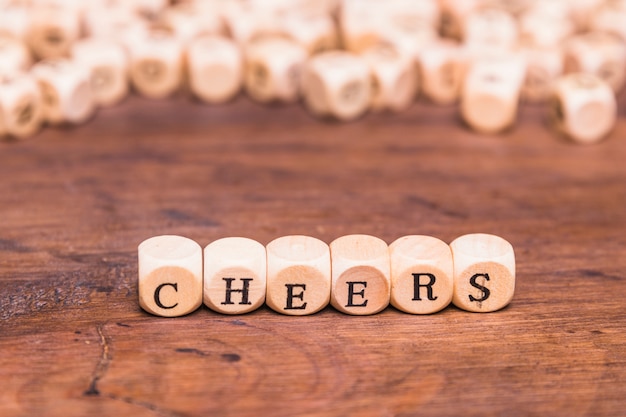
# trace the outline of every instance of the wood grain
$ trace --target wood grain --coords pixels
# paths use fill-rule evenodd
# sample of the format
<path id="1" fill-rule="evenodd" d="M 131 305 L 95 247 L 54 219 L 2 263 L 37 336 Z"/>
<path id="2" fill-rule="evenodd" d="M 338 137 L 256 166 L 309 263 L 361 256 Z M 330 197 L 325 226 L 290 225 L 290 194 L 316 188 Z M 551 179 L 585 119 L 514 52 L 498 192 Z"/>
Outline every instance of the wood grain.
<path id="1" fill-rule="evenodd" d="M 226 106 L 207 106 L 179 97 L 163 102 L 132 97 L 80 127 L 49 128 L 31 140 L 0 144 L 0 416 L 74 416 L 97 415 L 168 416 L 618 416 L 626 406 L 626 317 L 625 310 L 626 228 L 626 96 L 621 96 L 619 125 L 605 143 L 578 147 L 548 132 L 541 107 L 523 106 L 516 128 L 498 136 L 481 136 L 462 128 L 456 109 L 419 103 L 398 115 L 372 114 L 348 124 L 316 121 L 299 105 L 262 107 L 243 97 Z M 329 241 L 346 234 L 371 234 L 389 242 L 408 234 L 428 234 L 449 242 L 460 235 L 475 232 L 498 234 L 513 244 L 517 260 L 517 287 L 513 302 L 501 312 L 474 315 L 451 307 L 431 316 L 412 316 L 389 307 L 377 316 L 352 317 L 328 308 L 308 317 L 287 317 L 264 307 L 248 315 L 223 316 L 204 307 L 187 317 L 168 319 L 151 316 L 140 309 L 137 299 L 137 245 L 148 237 L 164 234 L 184 235 L 203 245 L 223 236 L 245 236 L 266 244 L 278 236 L 303 234 Z"/>

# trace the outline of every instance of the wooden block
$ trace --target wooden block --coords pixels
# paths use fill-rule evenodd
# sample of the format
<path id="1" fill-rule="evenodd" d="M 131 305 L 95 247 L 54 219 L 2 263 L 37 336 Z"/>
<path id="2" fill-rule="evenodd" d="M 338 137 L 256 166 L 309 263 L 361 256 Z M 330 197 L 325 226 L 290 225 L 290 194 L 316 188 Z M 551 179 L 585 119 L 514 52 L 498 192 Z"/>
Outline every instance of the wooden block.
<path id="1" fill-rule="evenodd" d="M 520 42 L 532 47 L 545 48 L 559 48 L 563 42 L 574 33 L 575 28 L 573 22 L 567 18 L 567 10 L 566 3 L 562 2 L 539 2 L 535 7 L 531 8 L 520 17 L 519 22 Z"/>
<path id="2" fill-rule="evenodd" d="M 243 77 L 243 61 L 240 49 L 233 41 L 223 37 L 211 36 L 203 36 L 191 42 L 187 50 L 187 65 L 190 86 L 193 93 L 202 100 L 211 103 L 220 103 L 234 98 L 241 89 Z"/>
<path id="3" fill-rule="evenodd" d="M 447 306 L 451 302 L 453 294 L 453 269 L 452 254 L 449 246 L 444 242 L 433 237 L 415 235 L 402 237 L 393 242 L 389 247 L 391 262 L 391 304 L 399 310 L 412 314 L 429 314 L 438 312 Z"/>
<path id="4" fill-rule="evenodd" d="M 165 317 L 176 317 L 188 314 L 196 310 L 202 303 L 202 248 L 192 240 L 181 236 L 165 235 L 150 238 L 142 242 L 138 247 L 139 303 L 144 310 L 152 314 Z"/>
<path id="5" fill-rule="evenodd" d="M 95 38 L 101 38 L 117 42 L 126 47 L 130 40 L 139 38 L 146 37 L 149 32 L 149 26 L 148 22 L 140 18 L 125 7 L 114 7 L 92 6 L 85 11 L 83 19 L 86 35 Z"/>
<path id="6" fill-rule="evenodd" d="M 31 13 L 29 8 L 22 4 L 11 3 L 3 4 L 0 3 L 0 37 L 10 37 L 25 42 L 27 37 Z"/>
<path id="7" fill-rule="evenodd" d="M 25 44 L 17 39 L 6 36 L 0 35 L 0 77 L 26 71 L 28 70 L 32 63 L 32 58 L 28 49 Z"/>
<path id="8" fill-rule="evenodd" d="M 547 100 L 552 94 L 554 84 L 559 77 L 563 74 L 564 68 L 562 48 L 550 48 L 522 47 L 520 51 L 526 62 L 526 73 L 522 87 L 521 94 L 524 100 L 530 102 L 542 102 Z"/>
<path id="9" fill-rule="evenodd" d="M 223 35 L 224 31 L 224 26 L 222 21 L 218 15 L 211 10 L 206 8 L 197 3 L 178 3 L 164 10 L 159 19 L 159 24 L 164 26 L 174 34 L 183 44 L 187 44 L 196 38 L 209 35 Z"/>
<path id="10" fill-rule="evenodd" d="M 269 307 L 278 312 L 288 315 L 307 315 L 315 313 L 327 306 L 330 300 L 331 278 L 331 268 L 330 251 L 327 244 L 315 238 L 306 236 L 285 236 L 274 240 L 267 245 L 267 289 L 266 302 Z"/>
<path id="11" fill-rule="evenodd" d="M 478 8 L 482 7 L 482 0 L 440 0 L 441 14 L 440 31 L 444 37 L 459 40 L 463 38 L 463 26 L 465 17 Z"/>
<path id="12" fill-rule="evenodd" d="M 419 55 L 418 62 L 419 76 L 421 81 L 420 88 L 424 95 L 436 104 L 451 104 L 457 101 L 460 95 L 461 86 L 463 82 L 466 64 L 463 52 L 457 43 L 449 40 L 442 40 L 432 43 L 424 47 Z"/>
<path id="13" fill-rule="evenodd" d="M 40 129 L 43 119 L 43 105 L 40 91 L 35 79 L 29 75 L 23 74 L 19 75 L 0 77 L 0 136 L 5 135 L 17 138 L 24 138 L 33 135 Z"/>
<path id="14" fill-rule="evenodd" d="M 481 8 L 472 11 L 467 15 L 463 21 L 463 40 L 464 44 L 472 48 L 507 51 L 512 50 L 517 43 L 518 39 L 518 30 L 516 21 L 510 14 L 502 10 L 494 8 Z"/>
<path id="15" fill-rule="evenodd" d="M 513 248 L 510 243 L 500 237 L 487 234 L 468 234 L 455 239 L 450 245 L 453 257 L 454 271 L 454 292 L 452 301 L 455 306 L 464 310 L 474 312 L 492 312 L 503 308 L 509 304 L 513 297 L 515 288 L 515 257 Z"/>
<path id="16" fill-rule="evenodd" d="M 204 302 L 206 306 L 217 312 L 225 314 L 244 314 L 257 309 L 264 303 L 266 294 L 266 277 L 267 271 L 266 250 L 263 245 L 251 239 L 239 237 L 229 237 L 217 240 L 206 246 L 204 250 Z"/>
<path id="17" fill-rule="evenodd" d="M 369 68 L 364 59 L 348 52 L 340 51 L 331 51 L 319 54 L 311 58 L 305 66 L 302 77 L 302 92 L 305 103 L 311 112 L 319 116 L 328 116 L 343 120 L 352 120 L 362 115 L 368 109 L 371 98 L 371 85 Z"/>
<path id="18" fill-rule="evenodd" d="M 377 237 L 366 235 L 348 235 L 336 239 L 330 244 L 331 256 L 332 285 L 331 290 L 331 305 L 341 312 L 353 315 L 368 315 L 377 313 L 386 308 L 390 300 L 390 260 L 388 247 L 386 243 Z"/>
<path id="19" fill-rule="evenodd" d="M 393 47 L 381 44 L 365 51 L 362 55 L 370 67 L 372 87 L 371 98 L 371 108 L 378 111 L 382 110 L 401 111 L 410 106 L 416 96 L 418 81 L 415 65 L 411 57 L 401 54 Z"/>
<path id="20" fill-rule="evenodd" d="M 620 91 L 626 80 L 626 44 L 621 39 L 614 35 L 608 33 L 596 32 L 590 32 L 570 38 L 565 46 L 565 72 L 569 73 L 582 72 L 593 74 L 607 82 L 615 92 Z"/>
<path id="21" fill-rule="evenodd" d="M 48 123 L 57 124 L 65 122 L 74 123 L 82 123 L 92 116 L 95 110 L 95 104 L 91 89 L 89 74 L 86 69 L 71 61 L 64 59 L 41 61 L 33 66 L 32 73 L 39 85 L 42 94 L 44 118 Z"/>
<path id="22" fill-rule="evenodd" d="M 626 42 L 626 25 L 623 23 L 626 22 L 626 1 L 608 1 L 597 10 L 593 15 L 590 24 L 590 30 L 593 32 L 604 32 L 619 36 L 622 40 Z"/>
<path id="23" fill-rule="evenodd" d="M 247 92 L 254 100 L 265 103 L 270 102 L 293 102 L 299 98 L 299 83 L 301 69 L 307 57 L 305 48 L 291 40 L 277 37 L 265 37 L 249 44 L 245 50 L 245 63 L 244 82 Z"/>
<path id="24" fill-rule="evenodd" d="M 283 34 L 304 47 L 310 55 L 337 48 L 338 44 L 338 35 L 335 23 L 329 15 L 320 13 L 299 11 L 287 14 L 282 19 L 280 24 Z"/>
<path id="25" fill-rule="evenodd" d="M 484 133 L 494 133 L 502 131 L 509 127 L 514 123 L 517 113 L 519 99 L 521 88 L 525 74 L 525 65 L 521 57 L 512 55 L 483 61 L 479 60 L 471 64 L 463 83 L 460 109 L 463 119 L 472 129 Z"/>
<path id="26" fill-rule="evenodd" d="M 181 87 L 183 76 L 183 49 L 179 41 L 168 32 L 159 30 L 152 30 L 147 35 L 133 40 L 129 43 L 130 55 L 130 78 L 135 89 L 141 94 L 150 98 L 164 98 L 170 96 Z"/>
<path id="27" fill-rule="evenodd" d="M 128 70 L 128 58 L 126 52 L 120 44 L 100 38 L 88 38 L 78 41 L 72 48 L 72 54 L 73 60 L 83 67 L 87 68 L 90 74 L 91 86 L 94 99 L 97 104 L 103 106 L 109 106 L 117 104 L 127 96 L 129 91 Z"/>
<path id="28" fill-rule="evenodd" d="M 56 5 L 46 5 L 32 8 L 27 38 L 31 49 L 35 56 L 41 59 L 49 59 L 65 57 L 69 56 L 72 44 L 80 37 L 80 22 L 78 12 L 75 8 L 66 6 Z"/>
<path id="29" fill-rule="evenodd" d="M 552 98 L 552 112 L 551 117 L 554 124 L 557 129 L 572 140 L 579 143 L 588 144 L 598 142 L 609 134 L 616 122 L 617 114 L 617 106 L 614 93 L 607 83 L 592 74 L 579 73 L 564 76 L 556 82 Z"/>

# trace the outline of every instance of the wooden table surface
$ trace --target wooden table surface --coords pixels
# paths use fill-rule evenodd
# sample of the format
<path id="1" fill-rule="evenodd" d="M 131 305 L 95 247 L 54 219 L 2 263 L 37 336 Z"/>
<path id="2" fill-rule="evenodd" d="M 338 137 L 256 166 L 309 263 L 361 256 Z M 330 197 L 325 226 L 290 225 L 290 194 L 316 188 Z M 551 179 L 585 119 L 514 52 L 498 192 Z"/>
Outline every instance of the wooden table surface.
<path id="1" fill-rule="evenodd" d="M 300 105 L 264 107 L 242 97 L 225 106 L 206 106 L 181 97 L 161 102 L 132 97 L 116 108 L 102 110 L 88 125 L 48 129 L 28 141 L 0 143 L 0 416 L 623 416 L 626 411 L 626 95 L 622 94 L 617 128 L 607 140 L 595 146 L 576 146 L 550 133 L 545 124 L 543 107 L 523 106 L 516 128 L 500 136 L 480 136 L 463 128 L 454 107 L 434 107 L 423 102 L 398 115 L 370 114 L 356 122 L 344 124 L 315 121 Z M 391 308 L 367 318 L 344 315 L 330 308 L 309 317 L 287 317 L 264 308 L 243 316 L 224 316 L 203 308 L 185 317 L 168 319 L 151 316 L 140 309 L 137 298 L 137 244 L 159 234 L 181 234 L 203 245 L 223 236 L 247 236 L 264 244 L 281 235 L 307 234 L 329 242 L 343 234 L 366 233 L 390 241 L 407 234 L 429 234 L 447 242 L 472 231 L 498 234 L 513 243 L 517 259 L 517 288 L 511 306 L 492 314 L 473 314 L 451 307 L 431 316 L 412 316 Z"/>

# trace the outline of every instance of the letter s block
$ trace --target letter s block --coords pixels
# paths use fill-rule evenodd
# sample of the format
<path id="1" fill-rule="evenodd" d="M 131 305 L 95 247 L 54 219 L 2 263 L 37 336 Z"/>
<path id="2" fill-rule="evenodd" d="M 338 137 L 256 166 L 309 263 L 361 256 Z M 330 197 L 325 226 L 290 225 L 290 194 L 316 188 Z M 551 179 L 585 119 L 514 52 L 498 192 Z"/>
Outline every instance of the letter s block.
<path id="1" fill-rule="evenodd" d="M 384 241 L 374 236 L 362 235 L 348 235 L 336 239 L 330 244 L 332 276 L 331 299 L 331 305 L 341 312 L 354 315 L 368 315 L 380 312 L 389 305 L 390 295 L 390 262 L 388 246 Z"/>
<path id="2" fill-rule="evenodd" d="M 468 234 L 455 239 L 450 245 L 453 257 L 454 269 L 454 292 L 452 301 L 454 305 L 464 310 L 472 312 L 492 312 L 504 308 L 512 299 L 515 287 L 515 258 L 513 248 L 510 243 L 500 237 L 487 234 Z"/>
<path id="3" fill-rule="evenodd" d="M 185 237 L 170 235 L 164 235 L 147 239 L 138 246 L 139 304 L 144 310 L 155 315 L 166 317 L 177 317 L 193 312 L 202 304 L 202 248 L 194 241 Z"/>
<path id="4" fill-rule="evenodd" d="M 316 238 L 305 236 L 285 236 L 274 240 L 267 245 L 267 259 L 268 281 L 266 302 L 269 307 L 278 312 L 288 315 L 307 315 L 312 314 L 326 307 L 330 301 L 331 269 L 330 251 L 327 244 Z"/>
<path id="5" fill-rule="evenodd" d="M 265 302 L 266 288 L 266 248 L 255 240 L 241 237 L 229 237 L 214 241 L 204 249 L 204 302 L 206 306 L 217 312 L 225 314 L 241 314 L 250 312 L 260 307 Z"/>

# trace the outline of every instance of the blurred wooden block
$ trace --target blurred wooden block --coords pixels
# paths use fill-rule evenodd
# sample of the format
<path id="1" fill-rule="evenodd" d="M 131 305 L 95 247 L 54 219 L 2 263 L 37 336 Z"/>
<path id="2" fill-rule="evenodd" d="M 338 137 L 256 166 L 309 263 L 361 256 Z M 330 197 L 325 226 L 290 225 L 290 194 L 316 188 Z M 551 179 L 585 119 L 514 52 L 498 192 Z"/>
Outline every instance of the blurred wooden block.
<path id="1" fill-rule="evenodd" d="M 412 314 L 428 314 L 435 313 L 443 309 L 451 302 L 453 294 L 453 269 L 452 254 L 449 246 L 444 242 L 436 238 L 428 236 L 405 236 L 394 241 L 389 247 L 391 262 L 391 304 L 399 310 Z"/>
<path id="2" fill-rule="evenodd" d="M 331 303 L 334 308 L 343 313 L 354 315 L 368 315 L 377 313 L 386 308 L 390 300 L 390 263 L 389 252 L 387 244 L 377 237 L 365 235 L 348 235 L 336 239 L 330 244 L 331 256 L 332 285 L 331 290 Z"/>
<path id="3" fill-rule="evenodd" d="M 96 108 L 91 88 L 89 73 L 87 69 L 71 61 L 64 59 L 40 61 L 32 69 L 32 73 L 39 85 L 42 97 L 44 118 L 48 123 L 57 124 L 65 122 L 72 123 L 82 123 L 92 116 Z"/>
<path id="4" fill-rule="evenodd" d="M 249 44 L 245 49 L 245 64 L 244 83 L 248 94 L 255 100 L 263 103 L 272 102 L 293 102 L 299 98 L 300 73 L 307 56 L 306 50 L 300 45 L 290 40 L 278 37 L 264 37 Z"/>
<path id="5" fill-rule="evenodd" d="M 31 9 L 31 13 L 27 37 L 29 45 L 34 55 L 40 59 L 49 59 L 65 57 L 69 56 L 72 44 L 80 38 L 80 22 L 78 12 L 75 8 L 58 5 L 37 6 Z"/>
<path id="6" fill-rule="evenodd" d="M 626 20 L 626 1 L 621 0 L 619 1 L 614 0 L 605 2 L 593 15 L 590 24 L 590 31 L 597 32 L 595 31 L 610 33 L 620 37 L 622 41 L 626 42 Z"/>
<path id="7" fill-rule="evenodd" d="M 93 38 L 101 38 L 117 42 L 126 47 L 130 40 L 147 36 L 149 29 L 149 23 L 145 20 L 140 18 L 131 12 L 128 8 L 120 7 L 89 6 L 84 13 L 83 18 L 86 35 Z"/>
<path id="8" fill-rule="evenodd" d="M 19 75 L 0 77 L 0 136 L 4 135 L 16 138 L 23 138 L 34 135 L 40 128 L 43 120 L 43 105 L 40 91 L 36 81 L 32 76 L 24 74 Z"/>
<path id="9" fill-rule="evenodd" d="M 187 66 L 190 86 L 194 95 L 209 103 L 220 103 L 230 100 L 240 91 L 243 80 L 243 60 L 240 49 L 232 40 L 223 37 L 213 36 L 203 36 L 192 41 L 187 50 Z"/>
<path id="10" fill-rule="evenodd" d="M 316 115 L 333 117 L 342 120 L 352 120 L 364 114 L 368 108 L 371 98 L 371 84 L 369 67 L 364 59 L 348 52 L 338 51 L 331 51 L 322 53 L 311 58 L 304 67 L 302 78 L 302 92 L 305 103 L 309 110 Z"/>
<path id="11" fill-rule="evenodd" d="M 569 73 L 582 72 L 594 74 L 608 83 L 615 92 L 620 91 L 626 80 L 626 43 L 616 36 L 608 33 L 598 32 L 590 32 L 570 38 L 565 46 L 565 71 Z"/>
<path id="12" fill-rule="evenodd" d="M 139 304 L 144 310 L 152 314 L 165 317 L 175 317 L 189 314 L 202 305 L 202 248 L 194 241 L 184 237 L 169 235 L 152 237 L 144 241 L 138 246 Z"/>
<path id="13" fill-rule="evenodd" d="M 486 60 L 478 60 L 471 64 L 464 80 L 462 90 L 460 111 L 465 122 L 474 130 L 484 133 L 496 133 L 504 130 L 512 125 L 516 118 L 521 88 L 525 74 L 525 65 L 521 57 L 513 55 Z"/>
<path id="14" fill-rule="evenodd" d="M 452 302 L 457 307 L 467 311 L 476 312 L 492 312 L 503 308 L 509 304 L 513 297 L 515 289 L 515 257 L 513 248 L 510 243 L 500 237 L 487 234 L 468 234 L 455 239 L 450 245 L 452 253 L 454 266 L 454 293 Z"/>
<path id="15" fill-rule="evenodd" d="M 502 10 L 494 8 L 481 8 L 472 11 L 463 19 L 463 40 L 464 44 L 471 48 L 481 49 L 506 51 L 511 50 L 515 47 L 518 41 L 518 30 L 516 21 L 510 14 Z"/>
<path id="16" fill-rule="evenodd" d="M 315 313 L 327 306 L 330 300 L 331 284 L 331 268 L 330 251 L 327 244 L 315 238 L 306 236 L 286 236 L 275 239 L 267 245 L 267 291 L 266 302 L 269 307 L 278 312 L 288 315 L 307 315 Z"/>
<path id="17" fill-rule="evenodd" d="M 603 5 L 613 0 L 606 1 L 604 0 L 572 0 L 567 2 L 570 8 L 570 17 L 575 25 L 577 32 L 583 32 L 588 31 L 595 12 Z"/>
<path id="18" fill-rule="evenodd" d="M 29 9 L 26 5 L 12 3 L 0 4 L 0 37 L 10 37 L 25 42 L 27 37 L 31 13 Z"/>
<path id="19" fill-rule="evenodd" d="M 0 77 L 21 72 L 27 71 L 30 67 L 32 63 L 32 58 L 28 49 L 25 44 L 17 39 L 0 34 Z"/>
<path id="20" fill-rule="evenodd" d="M 465 17 L 478 8 L 482 7 L 482 0 L 439 0 L 441 11 L 440 31 L 444 37 L 458 40 L 462 40 L 464 30 L 463 26 Z"/>
<path id="21" fill-rule="evenodd" d="M 155 30 L 149 32 L 146 36 L 142 36 L 130 41 L 129 45 L 130 55 L 130 78 L 134 87 L 141 95 L 151 98 L 165 98 L 178 91 L 182 84 L 183 78 L 183 50 L 179 41 L 166 31 Z"/>
<path id="22" fill-rule="evenodd" d="M 97 104 L 103 106 L 111 106 L 117 104 L 127 96 L 129 91 L 128 68 L 128 58 L 126 52 L 120 44 L 100 38 L 87 38 L 79 41 L 72 46 L 72 57 L 74 61 L 88 70 L 90 74 L 91 86 L 94 99 Z"/>
<path id="23" fill-rule="evenodd" d="M 329 15 L 318 13 L 308 13 L 299 11 L 287 14 L 282 19 L 280 24 L 283 34 L 304 47 L 310 55 L 337 48 L 338 44 L 338 35 L 335 23 Z"/>
<path id="24" fill-rule="evenodd" d="M 580 73 L 565 75 L 556 82 L 552 99 L 552 120 L 556 128 L 565 135 L 574 141 L 586 144 L 598 142 L 608 135 L 615 125 L 617 117 L 617 107 L 615 95 L 607 83 L 592 74 Z"/>
<path id="25" fill-rule="evenodd" d="M 406 55 L 401 55 L 395 48 L 381 44 L 365 51 L 362 56 L 369 64 L 372 78 L 371 109 L 378 111 L 383 110 L 402 111 L 411 105 L 417 93 L 418 79 L 416 69 L 412 58 Z"/>
<path id="26" fill-rule="evenodd" d="M 555 81 L 562 75 L 564 70 L 563 53 L 562 49 L 558 48 L 521 47 L 520 51 L 526 62 L 526 73 L 522 87 L 521 94 L 523 100 L 530 102 L 541 102 L 545 101 L 551 96 Z"/>
<path id="27" fill-rule="evenodd" d="M 204 302 L 206 306 L 215 311 L 225 314 L 242 314 L 250 312 L 258 308 L 264 303 L 266 294 L 266 279 L 267 271 L 266 248 L 258 242 L 251 239 L 239 237 L 229 237 L 217 240 L 206 246 L 204 250 Z"/>
<path id="28" fill-rule="evenodd" d="M 420 83 L 420 88 L 424 95 L 434 103 L 443 105 L 448 104 L 452 104 L 458 100 L 464 76 L 466 65 L 465 59 L 462 51 L 457 43 L 447 40 L 442 40 L 432 43 L 423 48 L 419 54 L 418 63 Z"/>
<path id="29" fill-rule="evenodd" d="M 202 36 L 213 35 L 219 36 L 224 34 L 224 25 L 218 14 L 212 10 L 202 6 L 197 3 L 178 3 L 164 10 L 159 19 L 159 24 L 164 26 L 169 30 L 185 45 L 197 38 Z"/>
<path id="30" fill-rule="evenodd" d="M 544 48 L 559 48 L 565 40 L 573 34 L 575 30 L 574 24 L 567 16 L 568 8 L 565 2 L 553 2 L 538 2 L 532 7 L 520 16 L 519 21 L 520 42 L 531 47 Z"/>

